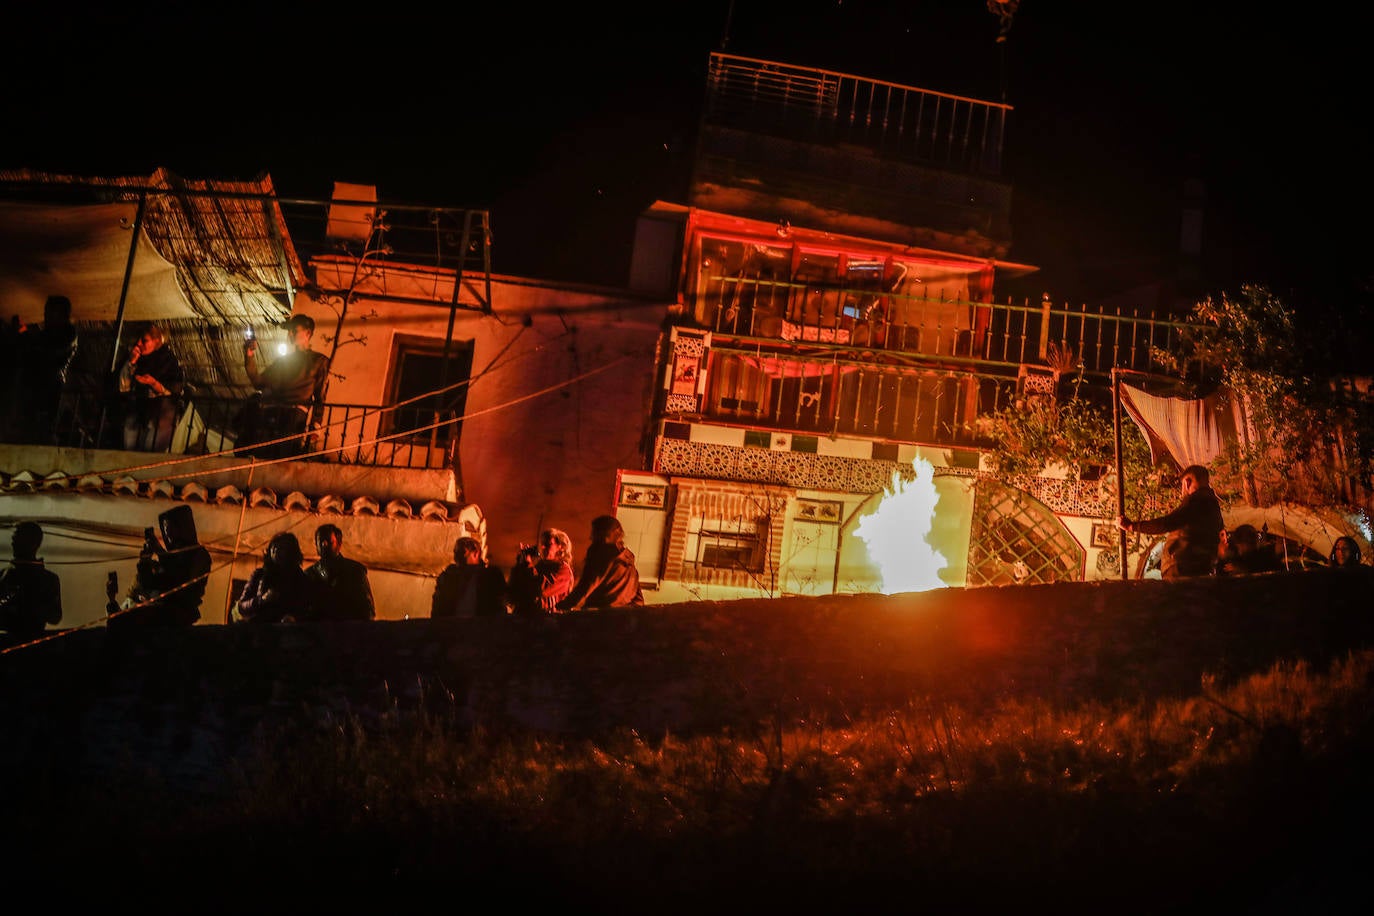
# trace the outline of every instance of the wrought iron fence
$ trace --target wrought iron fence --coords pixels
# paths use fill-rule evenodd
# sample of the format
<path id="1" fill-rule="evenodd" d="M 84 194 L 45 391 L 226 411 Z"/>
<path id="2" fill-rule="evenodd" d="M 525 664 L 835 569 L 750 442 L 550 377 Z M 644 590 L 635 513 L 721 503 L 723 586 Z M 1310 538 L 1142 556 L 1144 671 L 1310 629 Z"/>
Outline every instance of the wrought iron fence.
<path id="1" fill-rule="evenodd" d="M 713 275 L 701 296 L 708 297 L 696 314 L 711 316 L 709 328 L 717 334 L 787 341 L 795 345 L 821 345 L 916 356 L 971 361 L 986 369 L 998 367 L 1015 371 L 1021 366 L 1038 364 L 1067 373 L 1080 373 L 1105 381 L 1113 368 L 1155 375 L 1170 374 L 1160 354 L 1177 353 L 1184 330 L 1199 330 L 1197 325 L 1117 309 L 1059 306 L 1049 302 L 1015 304 L 975 302 L 934 296 L 921 297 L 795 282 Z"/>
<path id="2" fill-rule="evenodd" d="M 458 436 L 459 417 L 452 411 L 436 411 L 433 407 L 414 405 L 392 408 L 373 405 L 326 404 L 323 415 L 312 427 L 298 452 L 301 459 L 392 468 L 450 468 Z M 169 450 L 169 454 L 246 456 L 262 450 L 246 428 L 249 399 L 198 396 L 188 399 L 181 409 Z M 122 449 L 122 407 L 88 391 L 70 390 L 63 394 L 52 444 L 68 447 Z M 12 432 L 5 437 L 12 442 L 19 441 Z"/>

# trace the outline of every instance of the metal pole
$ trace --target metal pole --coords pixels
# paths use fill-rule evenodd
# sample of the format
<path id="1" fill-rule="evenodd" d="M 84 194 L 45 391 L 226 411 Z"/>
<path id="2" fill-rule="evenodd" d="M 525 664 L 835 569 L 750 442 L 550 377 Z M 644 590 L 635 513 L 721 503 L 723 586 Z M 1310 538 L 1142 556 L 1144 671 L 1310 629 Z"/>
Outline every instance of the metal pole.
<path id="1" fill-rule="evenodd" d="M 229 567 L 229 581 L 226 588 L 226 597 L 224 609 L 224 620 L 225 626 L 233 623 L 232 607 L 233 603 L 233 584 L 241 542 L 248 500 L 251 490 L 253 475 L 257 461 L 256 456 L 252 456 L 250 460 L 245 488 L 240 505 L 240 515 L 236 532 L 232 557 Z"/>
<path id="2" fill-rule="evenodd" d="M 120 356 L 120 347 L 127 297 L 135 262 L 142 221 L 146 210 L 147 190 L 141 190 L 139 196 L 139 200 L 132 229 L 132 235 L 117 308 L 109 372 L 114 373 L 118 367 Z M 95 441 L 98 448 L 103 440 L 109 404 L 107 399 L 102 403 Z"/>
<path id="3" fill-rule="evenodd" d="M 1124 483 L 1124 470 L 1122 450 L 1121 398 L 1119 370 L 1113 366 L 1111 373 L 1113 401 L 1114 444 L 1117 485 L 1117 516 L 1125 516 Z M 1127 572 L 1127 531 L 1118 529 L 1121 577 L 1124 582 L 1129 578 Z"/>
<path id="4" fill-rule="evenodd" d="M 141 191 L 132 231 L 132 237 L 126 264 L 115 320 L 114 340 L 110 368 L 111 373 L 118 367 L 120 339 L 122 332 L 127 297 L 136 256 L 136 252 L 147 200 L 147 191 Z"/>

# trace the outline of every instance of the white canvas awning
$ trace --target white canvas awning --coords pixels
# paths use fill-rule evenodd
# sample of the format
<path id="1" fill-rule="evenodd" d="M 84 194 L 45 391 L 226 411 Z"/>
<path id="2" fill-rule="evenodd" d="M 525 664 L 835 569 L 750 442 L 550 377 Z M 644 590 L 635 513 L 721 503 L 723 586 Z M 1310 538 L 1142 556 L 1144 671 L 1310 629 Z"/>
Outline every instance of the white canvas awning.
<path id="1" fill-rule="evenodd" d="M 285 318 L 305 277 L 269 177 L 249 182 L 190 181 L 159 170 L 149 177 L 90 178 L 25 171 L 0 172 L 0 309 L 28 321 L 41 319 L 43 304 L 49 295 L 65 295 L 71 300 L 76 323 L 115 321 L 119 316 L 135 223 L 139 228 L 122 316 L 124 322 L 198 320 L 229 326 L 271 323 Z"/>
<path id="2" fill-rule="evenodd" d="M 66 295 L 72 302 L 75 321 L 115 321 L 130 253 L 137 207 L 134 203 L 67 205 L 0 200 L 0 305 L 5 321 L 15 314 L 28 323 L 42 320 L 44 303 L 49 295 Z M 180 288 L 176 267 L 157 253 L 144 231 L 140 230 L 123 314 L 126 321 L 150 321 L 198 317 Z"/>

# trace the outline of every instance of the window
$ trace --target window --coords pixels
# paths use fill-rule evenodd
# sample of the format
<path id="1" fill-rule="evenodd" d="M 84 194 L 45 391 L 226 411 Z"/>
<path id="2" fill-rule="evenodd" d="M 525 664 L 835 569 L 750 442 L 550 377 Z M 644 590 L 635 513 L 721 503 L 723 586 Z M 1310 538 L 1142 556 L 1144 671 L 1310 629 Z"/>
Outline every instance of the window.
<path id="1" fill-rule="evenodd" d="M 695 517 L 689 523 L 684 554 L 684 566 L 688 568 L 704 568 L 746 571 L 756 573 L 763 572 L 766 545 L 768 541 L 768 519 L 723 519 Z"/>
<path id="2" fill-rule="evenodd" d="M 467 385 L 461 384 L 470 378 L 472 355 L 472 341 L 451 341 L 445 367 L 443 340 L 397 335 L 394 346 L 388 404 L 404 404 L 388 414 L 387 430 L 392 434 L 412 430 L 428 440 L 432 433 L 436 443 L 447 443 L 457 438 L 461 423 L 433 426 L 436 422 L 454 416 L 461 417 L 465 408 Z"/>
<path id="3" fill-rule="evenodd" d="M 846 260 L 845 273 L 846 295 L 842 310 L 845 317 L 858 323 L 881 318 L 885 311 L 883 300 L 879 294 L 885 291 L 884 277 L 887 263 L 882 259 L 851 257 Z"/>

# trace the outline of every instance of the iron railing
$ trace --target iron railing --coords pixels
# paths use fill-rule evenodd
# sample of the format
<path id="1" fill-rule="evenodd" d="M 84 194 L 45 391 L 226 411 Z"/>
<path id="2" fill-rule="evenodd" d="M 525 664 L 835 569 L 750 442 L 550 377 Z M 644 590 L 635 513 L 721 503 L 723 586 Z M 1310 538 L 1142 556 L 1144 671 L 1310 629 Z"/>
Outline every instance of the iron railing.
<path id="1" fill-rule="evenodd" d="M 372 405 L 328 404 L 312 430 L 300 455 L 301 459 L 392 468 L 451 468 L 458 435 L 459 418 L 453 410 L 437 411 L 433 406 L 409 405 L 391 408 Z M 199 396 L 190 398 L 183 407 L 168 453 L 182 455 L 247 456 L 252 450 L 243 439 L 246 399 Z M 122 449 L 122 412 L 103 398 L 77 389 L 63 392 L 54 438 L 50 443 L 65 447 Z"/>
<path id="2" fill-rule="evenodd" d="M 827 70 L 796 66 L 715 52 L 710 56 L 705 123 L 774 132 L 817 143 L 842 143 L 866 148 L 878 155 L 992 176 L 1000 174 L 1005 122 L 1011 106 Z"/>
<path id="3" fill-rule="evenodd" d="M 1113 368 L 1154 375 L 1171 373 L 1161 356 L 1177 352 L 1185 332 L 1201 330 L 1198 325 L 1115 309 L 1057 306 L 1046 300 L 1039 303 L 990 303 L 874 292 L 870 290 L 714 275 L 700 296 L 710 297 L 695 310 L 698 315 L 710 316 L 709 329 L 717 334 L 802 345 L 817 345 L 923 357 L 953 365 L 966 364 L 1017 371 L 1030 363 L 1107 380 Z"/>

